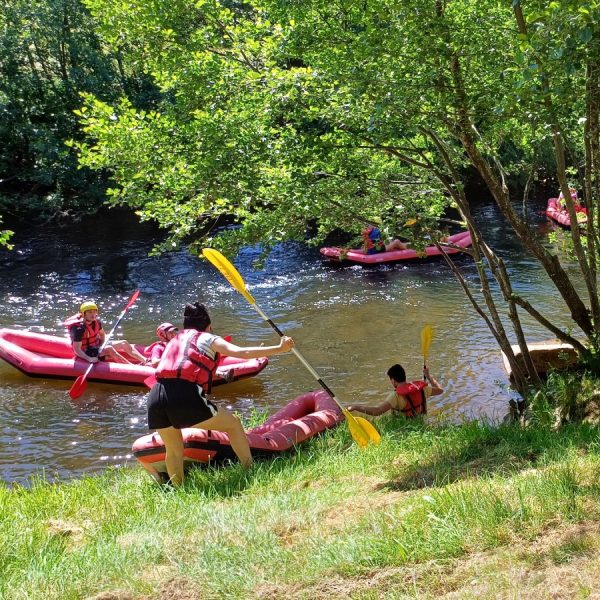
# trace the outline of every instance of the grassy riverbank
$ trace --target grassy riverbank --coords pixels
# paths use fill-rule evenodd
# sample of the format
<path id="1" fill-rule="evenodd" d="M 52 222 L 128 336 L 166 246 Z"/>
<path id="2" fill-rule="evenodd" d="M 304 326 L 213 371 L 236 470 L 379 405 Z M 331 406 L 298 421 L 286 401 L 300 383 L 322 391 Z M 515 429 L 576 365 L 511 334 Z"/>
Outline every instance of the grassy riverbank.
<path id="1" fill-rule="evenodd" d="M 125 469 L 62 484 L 37 483 L 30 489 L 0 487 L 0 598 L 190 599 L 203 598 L 434 598 L 449 594 L 453 597 L 529 596 L 549 597 L 552 585 L 565 597 L 582 598 L 590 596 L 600 570 L 600 488 L 600 438 L 598 428 L 575 424 L 556 432 L 549 429 L 509 425 L 495 428 L 479 423 L 428 426 L 389 418 L 378 424 L 384 440 L 379 447 L 361 451 L 352 443 L 345 426 L 302 447 L 295 454 L 258 464 L 247 474 L 238 467 L 197 470 L 182 490 L 161 492 L 139 468 Z"/>

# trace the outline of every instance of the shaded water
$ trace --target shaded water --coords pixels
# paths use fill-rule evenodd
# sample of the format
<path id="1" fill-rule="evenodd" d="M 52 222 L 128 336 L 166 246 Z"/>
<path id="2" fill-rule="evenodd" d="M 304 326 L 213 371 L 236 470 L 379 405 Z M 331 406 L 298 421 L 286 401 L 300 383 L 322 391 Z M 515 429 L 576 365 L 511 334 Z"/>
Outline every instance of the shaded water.
<path id="1" fill-rule="evenodd" d="M 298 348 L 344 403 L 379 400 L 390 390 L 385 371 L 394 362 L 402 362 L 410 379 L 421 376 L 420 331 L 424 324 L 433 324 L 435 332 L 429 359 L 430 370 L 446 390 L 431 403 L 431 412 L 445 411 L 452 418 L 480 416 L 499 419 L 505 412 L 509 393 L 498 347 L 485 325 L 472 309 L 454 277 L 443 261 L 367 268 L 359 266 L 337 266 L 321 261 L 318 251 L 299 244 L 285 244 L 272 253 L 262 271 L 253 271 L 252 262 L 260 255 L 257 249 L 245 249 L 235 262 L 259 306 L 287 333 L 295 338 Z M 122 322 L 119 335 L 131 341 L 151 343 L 157 323 L 164 321 L 179 323 L 184 303 L 199 298 L 210 306 L 215 332 L 232 335 L 238 343 L 276 343 L 277 337 L 246 302 L 212 266 L 182 251 L 158 258 L 148 258 L 156 231 L 115 215 L 108 220 L 90 220 L 71 231 L 53 230 L 17 235 L 13 252 L 0 251 L 0 327 L 19 327 L 63 335 L 62 320 L 76 312 L 81 299 L 97 299 L 107 332 L 134 290 L 141 289 L 141 297 Z M 146 433 L 145 389 L 91 382 L 82 398 L 72 402 L 67 394 L 72 382 L 28 378 L 6 363 L 0 362 L 0 476 L 4 481 L 24 483 L 33 474 L 65 478 L 135 461 L 129 453 L 133 440 Z M 273 358 L 260 376 L 214 389 L 213 399 L 246 415 L 255 408 L 271 412 L 318 384 L 292 354 Z M 474 209 L 492 245 L 505 257 L 517 289 L 545 311 L 565 311 L 545 276 L 506 231 L 494 205 L 482 205 Z M 476 271 L 467 256 L 459 261 L 466 279 L 476 283 Z M 532 217 L 542 236 L 549 228 L 538 205 Z M 533 321 L 524 321 L 533 339 L 549 338 Z"/>

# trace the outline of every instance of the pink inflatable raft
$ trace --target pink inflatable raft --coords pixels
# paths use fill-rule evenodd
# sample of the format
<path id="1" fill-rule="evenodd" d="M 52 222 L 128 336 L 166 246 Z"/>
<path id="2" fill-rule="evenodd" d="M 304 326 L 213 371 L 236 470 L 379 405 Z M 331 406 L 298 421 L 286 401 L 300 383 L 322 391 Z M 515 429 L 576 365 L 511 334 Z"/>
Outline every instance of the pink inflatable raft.
<path id="1" fill-rule="evenodd" d="M 425 260 L 434 257 L 440 257 L 441 253 L 436 246 L 429 246 L 424 249 L 425 256 L 412 249 L 398 250 L 368 255 L 361 249 L 347 249 L 336 247 L 325 247 L 320 249 L 320 253 L 325 257 L 334 261 L 346 261 L 364 264 L 375 264 L 391 262 L 415 260 L 420 259 Z M 448 237 L 448 243 L 458 247 L 444 247 L 447 254 L 455 254 L 470 246 L 472 242 L 470 234 L 467 230 Z"/>
<path id="2" fill-rule="evenodd" d="M 569 215 L 565 208 L 560 209 L 557 198 L 550 198 L 547 204 L 547 208 L 545 212 L 546 216 L 553 220 L 562 226 L 567 228 L 571 228 L 571 223 Z M 587 209 L 579 204 L 575 204 L 575 209 L 577 216 L 579 227 L 584 226 L 587 222 Z"/>
<path id="3" fill-rule="evenodd" d="M 248 440 L 254 458 L 273 456 L 317 435 L 322 432 L 339 424 L 344 418 L 338 406 L 323 389 L 309 392 L 297 397 L 270 417 L 265 423 L 247 432 Z M 228 459 L 236 459 L 226 434 L 218 431 L 210 431 L 199 429 L 188 428 L 182 430 L 184 441 L 184 463 L 186 468 L 196 464 L 218 463 Z M 132 451 L 137 460 L 156 469 L 159 473 L 166 473 L 164 444 L 157 432 L 140 438 L 133 444 Z"/>
<path id="4" fill-rule="evenodd" d="M 74 379 L 85 372 L 90 363 L 74 357 L 69 338 L 13 329 L 0 329 L 0 357 L 25 374 L 32 377 L 67 379 Z M 95 364 L 87 379 L 92 381 L 96 381 L 143 386 L 144 380 L 154 375 L 154 368 L 145 365 L 123 364 L 108 362 L 100 362 Z M 268 363 L 268 358 L 244 359 L 222 356 L 212 385 L 217 385 L 256 375 L 262 371 Z M 144 346 L 136 345 L 138 350 L 144 354 Z M 233 375 L 229 378 L 229 372 L 233 368 Z"/>

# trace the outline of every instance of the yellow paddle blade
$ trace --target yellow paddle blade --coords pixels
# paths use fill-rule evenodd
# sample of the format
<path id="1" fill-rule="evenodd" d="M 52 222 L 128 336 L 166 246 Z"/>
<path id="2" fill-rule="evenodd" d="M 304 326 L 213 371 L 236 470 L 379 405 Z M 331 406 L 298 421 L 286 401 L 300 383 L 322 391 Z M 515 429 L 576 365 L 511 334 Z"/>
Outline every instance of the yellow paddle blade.
<path id="1" fill-rule="evenodd" d="M 365 448 L 371 443 L 378 445 L 381 440 L 381 436 L 370 422 L 361 417 L 356 417 L 350 413 L 347 409 L 341 409 L 344 415 L 348 424 L 351 436 L 361 448 Z"/>
<path id="2" fill-rule="evenodd" d="M 433 331 L 431 325 L 427 325 L 422 328 L 421 334 L 421 347 L 422 353 L 424 360 L 427 358 L 433 335 Z"/>
<path id="3" fill-rule="evenodd" d="M 216 267 L 235 289 L 243 295 L 251 304 L 255 304 L 255 300 L 252 296 L 246 289 L 245 283 L 239 272 L 227 258 L 217 250 L 209 248 L 204 248 L 202 251 L 203 256 Z"/>

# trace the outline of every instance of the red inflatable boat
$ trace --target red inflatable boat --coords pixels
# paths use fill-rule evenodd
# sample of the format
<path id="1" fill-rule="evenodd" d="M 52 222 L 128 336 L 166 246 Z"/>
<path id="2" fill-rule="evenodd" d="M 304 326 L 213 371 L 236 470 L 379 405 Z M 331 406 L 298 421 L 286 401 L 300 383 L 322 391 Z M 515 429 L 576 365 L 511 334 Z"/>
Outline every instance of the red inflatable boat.
<path id="1" fill-rule="evenodd" d="M 299 396 L 275 413 L 263 424 L 247 432 L 248 439 L 253 457 L 269 457 L 286 450 L 340 423 L 344 418 L 338 406 L 324 390 L 317 390 Z M 182 430 L 184 441 L 184 462 L 186 468 L 194 464 L 218 463 L 228 459 L 237 459 L 231 448 L 227 434 L 217 431 L 188 428 Z M 139 438 L 132 446 L 134 456 L 142 463 L 151 466 L 161 473 L 166 473 L 164 444 L 157 432 Z"/>
<path id="2" fill-rule="evenodd" d="M 391 262 L 404 261 L 420 259 L 425 260 L 434 257 L 440 257 L 441 253 L 436 246 L 429 246 L 421 253 L 411 249 L 382 252 L 375 254 L 367 254 L 361 249 L 347 249 L 336 247 L 325 247 L 320 249 L 320 253 L 325 257 L 335 261 L 346 261 L 364 264 L 377 264 Z M 462 249 L 469 247 L 472 243 L 471 237 L 469 231 L 464 231 L 448 237 L 448 243 L 458 247 L 444 247 L 446 254 L 454 254 L 462 251 Z"/>
<path id="3" fill-rule="evenodd" d="M 557 198 L 550 198 L 548 201 L 547 208 L 545 213 L 548 217 L 564 227 L 571 228 L 571 223 L 569 215 L 565 208 L 560 208 Z M 575 209 L 577 216 L 579 226 L 584 227 L 587 222 L 587 209 L 579 204 L 575 204 Z"/>
<path id="4" fill-rule="evenodd" d="M 34 377 L 69 379 L 74 379 L 85 372 L 90 363 L 74 357 L 69 338 L 13 329 L 0 329 L 0 357 L 13 366 L 27 375 Z M 108 362 L 97 362 L 87 378 L 92 381 L 101 381 L 120 384 L 144 385 L 144 380 L 154 374 L 154 370 L 151 366 Z M 268 358 L 248 359 L 229 357 L 222 357 L 212 385 L 217 385 L 256 375 L 268 365 Z M 136 345 L 137 349 L 144 354 L 144 346 Z M 233 376 L 229 378 L 229 372 L 233 368 Z M 222 376 L 227 376 L 227 380 Z"/>

